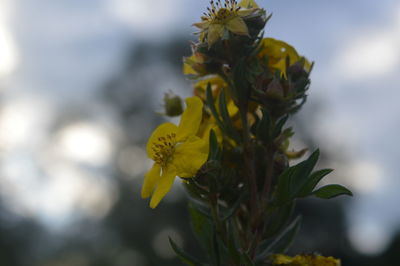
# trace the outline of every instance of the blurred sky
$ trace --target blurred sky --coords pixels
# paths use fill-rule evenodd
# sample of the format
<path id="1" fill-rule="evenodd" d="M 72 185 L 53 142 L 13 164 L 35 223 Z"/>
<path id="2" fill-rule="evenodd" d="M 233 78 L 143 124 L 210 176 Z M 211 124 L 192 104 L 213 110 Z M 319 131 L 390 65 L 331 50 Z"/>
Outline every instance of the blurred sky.
<path id="1" fill-rule="evenodd" d="M 17 214 L 33 216 L 52 227 L 61 227 L 70 221 L 72 213 L 90 211 L 95 218 L 104 215 L 113 203 L 112 179 L 106 177 L 107 167 L 113 155 L 113 141 L 119 135 L 106 108 L 94 96 L 105 83 L 123 68 L 125 58 L 131 45 L 144 40 L 157 42 L 195 31 L 190 25 L 197 20 L 208 4 L 207 0 L 57 0 L 0 0 L 0 160 L 0 194 Z M 349 156 L 351 165 L 344 171 L 340 171 L 340 164 L 335 166 L 339 173 L 345 175 L 356 196 L 347 211 L 351 226 L 350 235 L 353 242 L 361 251 L 368 253 L 379 252 L 388 243 L 390 236 L 400 225 L 400 209 L 395 204 L 400 201 L 399 157 L 400 107 L 399 101 L 400 65 L 400 2 L 393 0 L 334 1 L 326 0 L 258 0 L 258 4 L 274 14 L 267 27 L 265 35 L 290 42 L 303 55 L 315 62 L 309 101 L 305 106 L 304 114 L 314 111 L 309 106 L 319 106 L 314 134 L 321 149 L 343 150 Z M 64 111 L 76 110 L 88 115 L 57 128 L 57 121 L 64 119 Z M 163 91 L 156 91 L 153 101 L 155 107 L 159 102 Z M 90 196 L 82 196 L 89 186 L 94 191 Z"/>

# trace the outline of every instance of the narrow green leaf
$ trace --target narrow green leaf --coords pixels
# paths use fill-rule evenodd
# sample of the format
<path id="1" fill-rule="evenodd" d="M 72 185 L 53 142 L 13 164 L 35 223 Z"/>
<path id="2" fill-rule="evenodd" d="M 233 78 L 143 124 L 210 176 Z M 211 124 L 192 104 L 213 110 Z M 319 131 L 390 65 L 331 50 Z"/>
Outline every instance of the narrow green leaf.
<path id="1" fill-rule="evenodd" d="M 236 65 L 233 69 L 234 86 L 233 91 L 235 94 L 237 100 L 238 98 L 238 101 L 243 101 L 247 102 L 249 94 L 249 85 L 247 81 L 246 75 L 247 71 L 246 64 L 244 59 L 240 59 Z"/>
<path id="2" fill-rule="evenodd" d="M 240 207 L 241 203 L 245 201 L 248 197 L 248 193 L 247 192 L 244 192 L 240 193 L 240 196 L 234 204 L 225 212 L 223 218 L 222 216 L 222 221 L 225 221 L 232 217 L 235 213 L 238 208 Z"/>
<path id="3" fill-rule="evenodd" d="M 217 160 L 219 156 L 220 151 L 216 135 L 214 131 L 214 130 L 211 129 L 209 139 L 209 155 L 208 160 Z"/>
<path id="4" fill-rule="evenodd" d="M 171 238 L 169 236 L 169 241 L 172 248 L 177 255 L 181 260 L 183 262 L 187 265 L 192 266 L 200 266 L 204 264 L 202 263 L 192 256 L 188 254 L 175 244 Z"/>
<path id="5" fill-rule="evenodd" d="M 216 266 L 221 266 L 221 259 L 220 250 L 218 242 L 218 237 L 216 228 L 214 227 L 213 231 L 212 246 L 213 250 L 212 257 Z"/>
<path id="6" fill-rule="evenodd" d="M 213 237 L 214 231 L 212 222 L 210 217 L 206 215 L 201 211 L 197 209 L 193 202 L 190 202 L 188 206 L 189 207 L 189 211 L 191 222 L 192 229 L 197 239 L 207 254 L 213 254 Z"/>
<path id="7" fill-rule="evenodd" d="M 224 90 L 221 90 L 219 97 L 219 109 L 222 119 L 223 125 L 224 123 L 224 128 L 226 129 L 228 134 L 233 138 L 237 140 L 239 139 L 239 137 L 233 125 L 233 123 L 229 114 L 227 107 L 226 99 L 225 95 Z"/>
<path id="8" fill-rule="evenodd" d="M 287 225 L 289 221 L 292 216 L 295 205 L 294 201 L 292 201 L 292 202 L 272 209 L 267 213 L 267 217 L 269 217 L 269 221 L 268 221 L 265 234 L 267 238 L 273 238 Z"/>
<path id="9" fill-rule="evenodd" d="M 221 130 L 225 131 L 224 125 L 223 124 L 219 116 L 214 104 L 214 100 L 212 94 L 211 88 L 211 84 L 209 83 L 208 82 L 206 93 L 206 102 L 208 107 L 209 107 L 212 114 L 216 120 L 217 123 Z"/>
<path id="10" fill-rule="evenodd" d="M 276 197 L 277 197 L 278 204 L 282 205 L 286 203 L 290 198 L 290 190 L 289 192 L 290 182 L 291 178 L 294 173 L 296 169 L 296 166 L 294 166 L 287 168 L 278 178 L 277 193 Z"/>
<path id="11" fill-rule="evenodd" d="M 227 223 L 228 241 L 228 250 L 229 254 L 233 261 L 237 262 L 240 261 L 240 254 L 237 247 L 236 242 L 238 238 L 238 236 L 234 233 L 237 233 L 236 228 L 232 225 L 232 221 L 228 221 Z"/>
<path id="12" fill-rule="evenodd" d="M 311 194 L 314 189 L 321 179 L 333 171 L 333 169 L 321 169 L 323 170 L 316 171 L 313 173 L 308 177 L 306 182 L 302 187 L 300 191 L 297 196 L 300 197 L 305 197 Z"/>
<path id="13" fill-rule="evenodd" d="M 330 184 L 332 185 L 327 185 L 320 188 L 314 191 L 312 194 L 319 198 L 328 199 L 336 197 L 340 195 L 346 195 L 353 196 L 352 192 L 346 188 L 340 185 L 336 184 Z"/>
<path id="14" fill-rule="evenodd" d="M 242 255 L 241 265 L 248 266 L 253 266 L 255 265 L 251 259 L 248 254 L 244 253 Z"/>
<path id="15" fill-rule="evenodd" d="M 270 134 L 271 124 L 270 116 L 267 110 L 266 109 L 262 109 L 262 118 L 258 123 L 256 131 L 257 138 L 265 142 L 268 142 L 270 138 Z"/>
<path id="16" fill-rule="evenodd" d="M 297 218 L 292 221 L 292 223 L 287 226 L 265 249 L 260 251 L 260 252 L 256 257 L 256 261 L 262 261 L 266 259 L 269 255 L 277 253 L 285 253 L 290 246 L 296 235 L 298 231 L 301 222 L 301 218 L 299 215 Z"/>
<path id="17" fill-rule="evenodd" d="M 203 202 L 204 200 L 202 197 L 202 195 L 209 193 L 208 192 L 195 184 L 196 183 L 192 180 L 187 179 L 186 182 L 183 182 L 183 187 L 184 185 L 185 190 L 184 190 L 191 201 L 199 202 Z"/>
<path id="18" fill-rule="evenodd" d="M 285 123 L 287 122 L 289 116 L 287 115 L 285 116 L 279 120 L 274 129 L 273 136 L 275 138 L 279 136 Z"/>
<path id="19" fill-rule="evenodd" d="M 289 182 L 290 184 L 290 193 L 293 198 L 298 196 L 299 193 L 302 188 L 307 181 L 308 178 L 316 164 L 318 160 L 319 156 L 319 151 L 318 149 L 312 153 L 309 158 L 295 166 L 296 169 L 291 178 Z"/>

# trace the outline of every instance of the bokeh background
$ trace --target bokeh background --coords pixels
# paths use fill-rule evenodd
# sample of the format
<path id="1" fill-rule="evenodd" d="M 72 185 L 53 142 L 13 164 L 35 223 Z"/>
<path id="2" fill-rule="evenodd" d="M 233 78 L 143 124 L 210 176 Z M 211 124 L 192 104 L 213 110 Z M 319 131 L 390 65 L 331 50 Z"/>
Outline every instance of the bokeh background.
<path id="1" fill-rule="evenodd" d="M 185 195 L 178 181 L 157 210 L 149 210 L 147 201 L 141 200 L 139 193 L 143 175 L 150 163 L 144 151 L 145 141 L 156 125 L 165 119 L 156 113 L 162 111 L 163 93 L 170 91 L 186 96 L 191 94 L 190 83 L 181 73 L 182 56 L 190 54 L 189 40 L 194 39 L 192 27 L 208 4 L 207 0 L 37 0 L 0 0 L 0 266 L 75 266 L 110 265 L 114 266 L 180 265 L 168 244 L 168 235 L 190 252 L 202 254 L 191 235 L 186 212 Z M 316 252 L 341 257 L 344 265 L 399 265 L 400 243 L 400 178 L 400 150 L 398 137 L 400 132 L 400 3 L 396 0 L 331 1 L 327 0 L 258 0 L 259 4 L 273 15 L 266 28 L 265 35 L 287 41 L 296 47 L 299 52 L 315 62 L 308 102 L 300 113 L 291 121 L 297 133 L 292 144 L 296 148 L 309 147 L 322 149 L 322 159 L 319 167 L 328 167 L 337 170 L 326 181 L 343 183 L 353 190 L 355 197 L 325 201 L 314 199 L 300 202 L 298 210 L 304 213 L 303 226 L 291 252 Z"/>

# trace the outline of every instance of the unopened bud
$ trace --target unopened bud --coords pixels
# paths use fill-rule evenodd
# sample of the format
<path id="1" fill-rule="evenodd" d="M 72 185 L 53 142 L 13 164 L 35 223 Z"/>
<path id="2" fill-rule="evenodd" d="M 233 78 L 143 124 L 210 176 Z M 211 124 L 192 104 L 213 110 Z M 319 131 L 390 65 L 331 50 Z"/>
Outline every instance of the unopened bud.
<path id="1" fill-rule="evenodd" d="M 181 98 L 179 96 L 175 95 L 172 93 L 166 93 L 164 97 L 165 114 L 172 117 L 181 115 L 183 111 L 183 107 Z"/>
<path id="2" fill-rule="evenodd" d="M 281 85 L 279 80 L 275 79 L 273 79 L 269 84 L 266 91 L 266 95 L 271 98 L 273 98 L 282 99 L 284 96 L 284 91 L 282 85 Z"/>

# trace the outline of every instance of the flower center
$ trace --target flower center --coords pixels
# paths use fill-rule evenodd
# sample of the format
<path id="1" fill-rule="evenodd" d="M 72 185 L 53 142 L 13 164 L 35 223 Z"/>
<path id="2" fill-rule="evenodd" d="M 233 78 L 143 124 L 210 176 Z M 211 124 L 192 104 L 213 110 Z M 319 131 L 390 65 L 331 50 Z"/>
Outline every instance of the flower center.
<path id="1" fill-rule="evenodd" d="M 156 141 L 152 143 L 152 149 L 154 152 L 154 156 L 153 160 L 157 163 L 161 165 L 166 165 L 172 156 L 175 150 L 176 143 L 176 134 L 174 133 L 170 133 L 172 134 L 168 134 L 164 137 L 159 137 Z"/>
<path id="2" fill-rule="evenodd" d="M 241 8 L 237 6 L 237 4 L 236 0 L 225 0 L 223 4 L 220 0 L 211 0 L 210 3 L 210 7 L 207 8 L 208 12 L 203 14 L 206 16 L 202 18 L 206 20 L 212 21 L 215 22 L 220 22 L 226 20 L 226 19 L 236 15 L 238 10 Z"/>

